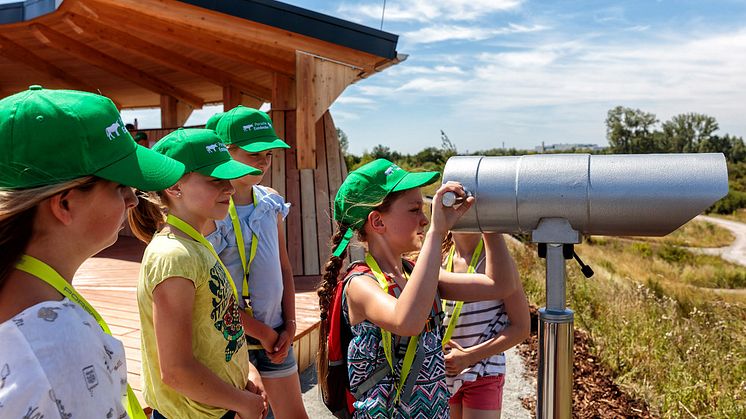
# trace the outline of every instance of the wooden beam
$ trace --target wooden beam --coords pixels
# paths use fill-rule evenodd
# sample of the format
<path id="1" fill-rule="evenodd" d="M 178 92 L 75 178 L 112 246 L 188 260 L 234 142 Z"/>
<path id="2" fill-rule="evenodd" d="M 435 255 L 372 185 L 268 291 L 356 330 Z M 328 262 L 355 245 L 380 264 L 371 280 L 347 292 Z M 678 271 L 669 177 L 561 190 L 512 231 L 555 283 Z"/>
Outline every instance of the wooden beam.
<path id="1" fill-rule="evenodd" d="M 160 97 L 161 107 L 160 105 L 161 113 L 161 128 L 168 129 L 182 127 L 191 114 L 193 109 L 172 96 L 162 95 Z"/>
<path id="2" fill-rule="evenodd" d="M 306 51 L 357 67 L 368 72 L 372 72 L 375 64 L 381 57 L 271 26 L 257 23 L 241 18 L 172 0 L 151 1 L 145 2 L 138 0 L 86 0 L 86 4 L 96 3 L 112 9 L 116 8 L 121 11 L 116 15 L 127 16 L 157 16 L 175 29 L 183 28 L 200 35 L 211 34 L 221 37 L 225 42 L 238 45 L 250 41 L 276 49 L 283 48 L 290 52 L 297 51 Z"/>
<path id="3" fill-rule="evenodd" d="M 198 109 L 203 106 L 204 100 L 193 94 L 172 85 L 162 80 L 103 53 L 93 48 L 83 44 L 67 36 L 39 23 L 31 24 L 31 28 L 38 39 L 49 46 L 77 57 L 84 61 L 109 73 L 114 74 L 133 83 L 157 93 L 172 96 Z"/>
<path id="4" fill-rule="evenodd" d="M 70 88 L 92 92 L 97 92 L 97 89 L 85 82 L 69 74 L 64 70 L 34 54 L 33 52 L 3 36 L 0 35 L 0 54 L 12 61 L 19 62 L 24 64 L 33 70 L 39 71 L 47 74 Z"/>
<path id="5" fill-rule="evenodd" d="M 232 109 L 241 104 L 241 94 L 239 89 L 234 86 L 230 85 L 224 85 L 223 88 L 223 101 L 224 113 Z"/>
<path id="6" fill-rule="evenodd" d="M 315 96 L 313 79 L 316 77 L 312 56 L 301 53 L 296 53 L 296 129 L 297 151 L 297 165 L 299 169 L 311 169 L 316 168 L 316 164 L 315 147 L 316 147 L 314 125 L 315 121 L 312 119 L 313 107 L 312 101 Z"/>
<path id="7" fill-rule="evenodd" d="M 69 13 L 65 20 L 73 29 L 77 27 L 95 39 L 100 39 L 119 47 L 125 48 L 129 52 L 139 54 L 155 62 L 175 70 L 187 72 L 204 78 L 220 86 L 230 84 L 239 88 L 244 94 L 256 96 L 265 100 L 269 100 L 272 93 L 271 89 L 229 73 L 221 69 L 204 63 L 198 60 L 190 58 L 173 50 L 164 48 L 151 42 L 146 41 L 111 26 L 101 24 L 91 19 L 80 15 Z"/>
<path id="8" fill-rule="evenodd" d="M 292 110 L 296 109 L 296 93 L 294 80 L 284 74 L 273 73 L 273 80 L 271 104 L 272 110 L 280 111 L 285 110 Z"/>
<path id="9" fill-rule="evenodd" d="M 70 8 L 95 19 L 148 37 L 154 41 L 160 40 L 177 44 L 188 50 L 197 50 L 204 53 L 224 56 L 254 69 L 290 75 L 294 74 L 294 62 L 282 57 L 291 53 L 269 55 L 261 51 L 268 50 L 267 46 L 252 42 L 250 37 L 245 38 L 234 36 L 227 37 L 223 34 L 210 31 L 202 27 L 198 19 L 194 21 L 180 22 L 166 19 L 168 15 L 162 11 L 152 14 L 146 13 L 142 10 L 132 10 L 118 3 L 108 4 L 99 4 L 94 1 L 88 1 L 88 12 L 80 7 L 78 2 L 73 3 Z"/>
<path id="10" fill-rule="evenodd" d="M 357 74 L 357 70 L 344 65 L 326 60 L 298 51 L 296 55 L 296 89 L 297 99 L 298 164 L 299 168 L 317 168 L 314 134 L 314 126 L 344 89 L 354 81 Z"/>

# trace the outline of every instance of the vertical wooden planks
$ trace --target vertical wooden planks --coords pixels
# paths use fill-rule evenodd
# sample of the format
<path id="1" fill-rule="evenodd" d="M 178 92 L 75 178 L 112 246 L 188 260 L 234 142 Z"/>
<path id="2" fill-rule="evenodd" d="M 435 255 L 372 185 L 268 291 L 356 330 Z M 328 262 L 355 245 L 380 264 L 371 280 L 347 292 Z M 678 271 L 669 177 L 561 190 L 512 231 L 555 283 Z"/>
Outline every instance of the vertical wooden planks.
<path id="1" fill-rule="evenodd" d="M 342 165 L 344 165 L 344 158 L 340 159 L 342 155 L 335 125 L 329 111 L 327 111 L 323 117 L 325 133 L 326 158 L 328 173 L 328 180 L 329 196 L 332 202 L 343 180 L 342 169 Z"/>
<path id="2" fill-rule="evenodd" d="M 297 121 L 296 126 L 297 148 L 298 148 L 297 159 L 297 167 L 300 169 L 312 169 L 316 168 L 316 156 L 314 135 L 313 102 L 315 96 L 314 91 L 314 78 L 316 77 L 314 63 L 314 57 L 302 52 L 296 51 L 296 101 L 297 107 L 295 116 Z"/>
<path id="3" fill-rule="evenodd" d="M 304 275 L 319 275 L 319 250 L 317 240 L 316 205 L 315 200 L 314 169 L 300 169 L 301 219 L 302 222 L 303 268 Z"/>
<path id="4" fill-rule="evenodd" d="M 329 245 L 332 232 L 329 185 L 327 173 L 329 163 L 326 158 L 326 147 L 325 143 L 330 140 L 325 138 L 326 129 L 325 128 L 325 118 L 321 118 L 316 124 L 316 145 L 318 161 L 318 166 L 315 172 L 314 177 L 316 188 L 316 210 L 317 232 L 316 230 L 318 249 L 319 268 L 321 271 L 330 254 Z"/>
<path id="5" fill-rule="evenodd" d="M 288 111 L 285 115 L 285 129 L 286 135 L 285 139 L 291 148 L 286 150 L 285 154 L 286 180 L 286 201 L 292 204 L 290 212 L 286 219 L 288 252 L 289 258 L 293 269 L 294 275 L 306 275 L 303 264 L 303 252 L 302 235 L 301 214 L 302 208 L 300 188 L 300 174 L 297 168 L 297 153 L 295 132 L 295 111 Z"/>
<path id="6" fill-rule="evenodd" d="M 271 187 L 277 191 L 281 196 L 285 197 L 285 149 L 277 149 L 273 151 L 272 176 L 272 182 Z M 286 138 L 285 121 L 285 111 L 271 111 L 270 114 L 273 121 L 273 126 L 279 138 L 280 138 L 287 142 Z"/>

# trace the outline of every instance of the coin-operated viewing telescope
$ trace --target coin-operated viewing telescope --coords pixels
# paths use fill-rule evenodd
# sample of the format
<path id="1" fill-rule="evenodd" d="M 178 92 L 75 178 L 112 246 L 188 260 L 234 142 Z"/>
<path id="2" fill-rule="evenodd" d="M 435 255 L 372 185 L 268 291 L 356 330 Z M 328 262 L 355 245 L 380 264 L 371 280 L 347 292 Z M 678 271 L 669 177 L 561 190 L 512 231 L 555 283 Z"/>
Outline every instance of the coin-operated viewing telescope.
<path id="1" fill-rule="evenodd" d="M 443 181 L 460 181 L 468 193 L 475 196 L 476 202 L 470 210 L 459 219 L 453 229 L 459 231 L 518 233 L 530 233 L 532 242 L 538 243 L 539 256 L 546 259 L 546 307 L 539 310 L 539 353 L 537 418 L 571 418 L 573 352 L 573 311 L 566 308 L 566 273 L 565 260 L 576 257 L 573 246 L 581 241 L 582 235 L 635 236 L 663 236 L 673 231 L 703 211 L 728 193 L 727 169 L 724 155 L 712 154 L 591 155 L 585 154 L 561 154 L 500 157 L 460 156 L 450 158 L 444 168 Z M 591 276 L 593 272 L 581 263 L 584 275 Z"/>

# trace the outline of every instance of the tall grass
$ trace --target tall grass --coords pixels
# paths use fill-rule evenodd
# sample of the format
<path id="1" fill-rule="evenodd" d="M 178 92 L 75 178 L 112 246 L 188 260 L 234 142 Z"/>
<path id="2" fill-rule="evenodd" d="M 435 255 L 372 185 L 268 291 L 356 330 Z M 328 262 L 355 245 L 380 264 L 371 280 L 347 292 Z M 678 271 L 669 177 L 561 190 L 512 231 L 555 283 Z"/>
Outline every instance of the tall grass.
<path id="1" fill-rule="evenodd" d="M 578 251 L 598 273 L 591 279 L 585 279 L 573 264 L 568 263 L 568 306 L 576 312 L 575 325 L 588 331 L 592 337 L 595 352 L 615 376 L 615 381 L 633 395 L 644 399 L 665 418 L 697 417 L 702 418 L 727 418 L 746 417 L 746 305 L 742 296 L 735 296 L 730 303 L 716 293 L 701 293 L 691 285 L 676 286 L 675 277 L 680 274 L 664 275 L 664 267 L 682 262 L 668 262 L 658 256 L 659 249 L 649 243 L 638 243 L 638 250 L 631 249 L 634 243 L 615 240 L 595 240 L 593 244 L 578 246 Z M 543 260 L 538 260 L 533 247 L 517 247 L 513 250 L 529 300 L 541 307 L 545 302 Z"/>

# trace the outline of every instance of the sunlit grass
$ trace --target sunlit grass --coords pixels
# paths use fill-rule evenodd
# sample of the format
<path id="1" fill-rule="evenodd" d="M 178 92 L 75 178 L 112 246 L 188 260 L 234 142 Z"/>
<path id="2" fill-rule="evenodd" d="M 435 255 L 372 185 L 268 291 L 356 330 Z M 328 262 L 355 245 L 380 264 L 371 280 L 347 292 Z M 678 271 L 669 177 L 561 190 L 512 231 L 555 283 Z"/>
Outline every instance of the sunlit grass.
<path id="1" fill-rule="evenodd" d="M 568 306 L 576 312 L 575 325 L 588 331 L 592 337 L 595 352 L 615 376 L 615 381 L 633 395 L 644 399 L 664 418 L 692 417 L 688 412 L 699 418 L 725 418 L 746 417 L 746 301 L 743 290 L 726 290 L 729 294 L 721 295 L 719 291 L 695 287 L 697 281 L 711 285 L 719 283 L 711 277 L 721 272 L 736 272 L 745 270 L 714 258 L 678 252 L 669 244 L 630 241 L 604 238 L 579 246 L 577 251 L 597 272 L 593 278 L 585 279 L 573 262 L 568 261 Z M 525 288 L 531 302 L 541 306 L 545 303 L 543 260 L 538 259 L 534 248 L 516 246 L 513 250 Z"/>

